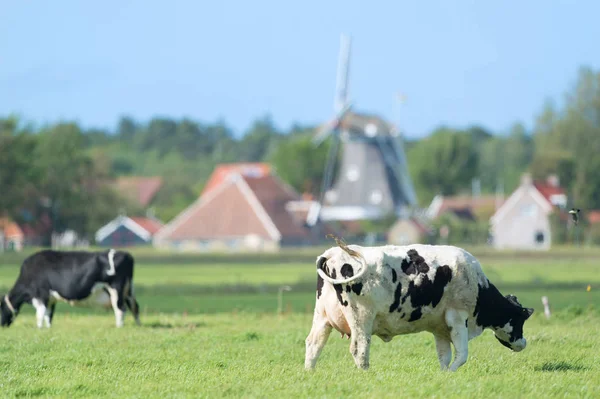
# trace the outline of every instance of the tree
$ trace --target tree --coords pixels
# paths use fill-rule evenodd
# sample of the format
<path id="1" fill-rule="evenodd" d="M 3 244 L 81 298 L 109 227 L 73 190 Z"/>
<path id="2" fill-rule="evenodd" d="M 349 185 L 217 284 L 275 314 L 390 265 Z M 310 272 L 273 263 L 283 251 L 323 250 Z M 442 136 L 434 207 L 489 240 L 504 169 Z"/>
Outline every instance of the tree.
<path id="1" fill-rule="evenodd" d="M 582 68 L 573 89 L 566 95 L 564 109 L 557 112 L 551 104 L 547 104 L 538 119 L 534 130 L 535 150 L 533 165 L 537 173 L 551 171 L 560 175 L 562 184 L 567 187 L 576 206 L 583 209 L 600 209 L 600 176 L 597 172 L 600 165 L 598 158 L 600 151 L 600 74 L 588 68 Z M 551 159 L 557 160 L 553 168 L 550 164 Z"/>
<path id="2" fill-rule="evenodd" d="M 437 194 L 452 195 L 469 188 L 472 178 L 476 176 L 478 164 L 478 158 L 471 135 L 465 132 L 446 128 L 440 128 L 431 135 L 415 144 L 408 152 L 409 168 L 419 200 L 425 205 Z"/>
<path id="3" fill-rule="evenodd" d="M 85 152 L 85 137 L 77 125 L 73 123 L 60 123 L 43 131 L 39 134 L 33 155 L 29 157 L 33 169 L 39 176 L 36 195 L 37 207 L 30 205 L 39 217 L 41 213 L 49 213 L 52 223 L 52 231 L 61 232 L 68 228 L 83 234 L 91 235 L 102 224 L 114 217 L 119 200 L 116 194 L 110 191 L 107 185 L 110 170 L 99 170 L 92 157 Z"/>
<path id="4" fill-rule="evenodd" d="M 516 123 L 511 128 L 509 134 L 504 141 L 503 164 L 502 169 L 503 173 L 500 175 L 504 184 L 505 188 L 511 191 L 518 186 L 522 175 L 531 163 L 534 149 L 533 145 L 533 141 L 531 137 L 526 131 L 522 124 Z"/>
<path id="5" fill-rule="evenodd" d="M 317 147 L 311 142 L 313 133 L 311 130 L 309 133 L 299 134 L 281 141 L 268 159 L 272 164 L 280 176 L 293 187 L 300 192 L 308 192 L 314 195 L 318 195 L 321 188 L 325 165 L 331 140 L 327 140 Z"/>
<path id="6" fill-rule="evenodd" d="M 261 161 L 269 156 L 270 152 L 274 150 L 277 144 L 279 144 L 281 134 L 278 132 L 269 116 L 266 116 L 256 121 L 255 121 L 250 129 L 244 136 L 240 142 L 239 148 L 240 160 L 249 161 Z"/>
<path id="7" fill-rule="evenodd" d="M 123 141 L 128 143 L 132 142 L 134 137 L 139 130 L 137 123 L 130 117 L 126 116 L 122 116 L 118 123 L 116 134 L 119 139 Z"/>
<path id="8" fill-rule="evenodd" d="M 5 216 L 16 217 L 22 204 L 26 202 L 30 199 L 30 195 L 35 189 L 38 180 L 35 171 L 31 169 L 30 160 L 31 154 L 35 148 L 35 136 L 27 134 L 18 130 L 18 120 L 15 118 L 0 119 L 0 217 Z"/>

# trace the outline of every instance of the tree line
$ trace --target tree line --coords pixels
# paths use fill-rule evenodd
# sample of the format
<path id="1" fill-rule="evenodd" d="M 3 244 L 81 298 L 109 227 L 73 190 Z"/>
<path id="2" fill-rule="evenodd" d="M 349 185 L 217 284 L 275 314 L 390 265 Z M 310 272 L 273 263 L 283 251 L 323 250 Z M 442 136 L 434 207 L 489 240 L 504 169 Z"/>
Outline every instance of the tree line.
<path id="1" fill-rule="evenodd" d="M 279 129 L 268 116 L 260 117 L 238 138 L 222 119 L 213 123 L 158 117 L 144 123 L 129 117 L 121 117 L 114 129 L 85 129 L 73 122 L 64 122 L 38 127 L 13 116 L 0 119 L 0 213 L 21 222 L 33 221 L 46 214 L 56 231 L 71 228 L 90 237 L 96 229 L 116 216 L 116 210 L 125 208 L 128 213 L 141 213 L 109 184 L 119 175 L 165 176 L 165 183 L 152 205 L 161 219 L 168 221 L 196 198 L 216 164 L 225 162 L 256 161 L 270 162 L 282 178 L 299 191 L 318 194 L 329 143 L 316 147 L 311 142 L 314 126 L 294 125 L 287 129 Z M 493 132 L 481 126 L 463 128 L 439 127 L 422 139 L 409 140 L 405 144 L 410 171 L 421 206 L 427 206 L 436 194 L 453 195 L 470 192 L 473 179 L 480 180 L 482 193 L 493 193 L 500 185 L 507 195 L 518 185 L 522 173 L 529 170 L 535 178 L 545 178 L 550 174 L 557 174 L 576 206 L 582 209 L 600 209 L 600 156 L 600 72 L 582 67 L 573 86 L 559 104 L 548 102 L 537 116 L 530 132 L 519 122 L 502 132 Z"/>

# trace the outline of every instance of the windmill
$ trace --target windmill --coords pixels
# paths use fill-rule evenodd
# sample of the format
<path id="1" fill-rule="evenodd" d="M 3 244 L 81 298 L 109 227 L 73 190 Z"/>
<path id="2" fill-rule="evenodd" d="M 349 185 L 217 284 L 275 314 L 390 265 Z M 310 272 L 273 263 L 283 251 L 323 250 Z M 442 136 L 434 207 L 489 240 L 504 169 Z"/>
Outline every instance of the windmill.
<path id="1" fill-rule="evenodd" d="M 319 221 L 342 220 L 369 220 L 378 219 L 393 214 L 400 216 L 407 213 L 409 208 L 416 204 L 416 197 L 408 171 L 402 140 L 398 129 L 379 117 L 353 112 L 351 103 L 348 99 L 348 85 L 350 52 L 351 42 L 349 37 L 342 35 L 339 57 L 335 100 L 334 101 L 334 117 L 317 131 L 313 139 L 314 145 L 319 145 L 330 136 L 332 140 L 328 155 L 319 199 L 308 214 L 307 224 L 314 227 Z M 339 147 L 342 151 L 341 163 L 336 174 L 336 181 L 332 183 Z"/>

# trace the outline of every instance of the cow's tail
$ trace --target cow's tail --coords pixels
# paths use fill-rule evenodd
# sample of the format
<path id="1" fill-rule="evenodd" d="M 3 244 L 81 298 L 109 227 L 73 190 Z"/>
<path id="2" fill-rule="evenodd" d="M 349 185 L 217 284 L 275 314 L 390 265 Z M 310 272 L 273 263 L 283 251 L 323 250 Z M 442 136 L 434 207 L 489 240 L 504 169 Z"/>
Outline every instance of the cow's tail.
<path id="1" fill-rule="evenodd" d="M 326 258 L 321 258 L 317 264 L 317 272 L 322 279 L 332 284 L 347 284 L 352 282 L 361 278 L 367 270 L 367 263 L 363 255 L 358 252 L 354 252 L 357 254 L 353 256 L 358 259 L 361 264 L 361 268 L 358 273 L 354 275 L 344 279 L 336 279 L 329 276 L 323 269 L 326 262 Z"/>
<path id="2" fill-rule="evenodd" d="M 109 269 L 107 272 L 107 275 L 112 276 L 113 276 L 116 274 L 116 270 L 115 266 L 114 257 L 116 252 L 114 249 L 110 249 L 108 253 Z"/>

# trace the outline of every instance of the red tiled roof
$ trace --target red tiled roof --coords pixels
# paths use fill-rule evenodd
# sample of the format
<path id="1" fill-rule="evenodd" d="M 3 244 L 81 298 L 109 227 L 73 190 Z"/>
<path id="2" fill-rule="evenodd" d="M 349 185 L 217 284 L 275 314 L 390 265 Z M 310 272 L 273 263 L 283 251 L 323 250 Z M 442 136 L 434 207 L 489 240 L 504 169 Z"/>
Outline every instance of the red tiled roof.
<path id="1" fill-rule="evenodd" d="M 3 231 L 4 235 L 8 238 L 23 238 L 24 234 L 20 227 L 16 223 L 11 220 L 7 218 L 0 218 L 0 231 Z"/>
<path id="2" fill-rule="evenodd" d="M 267 175 L 271 173 L 271 168 L 269 164 L 263 163 L 232 163 L 230 164 L 223 164 L 216 166 L 216 167 L 205 185 L 202 194 L 203 195 L 218 186 L 232 173 L 236 173 L 243 176 L 258 177 Z"/>
<path id="3" fill-rule="evenodd" d="M 186 210 L 165 228 L 168 232 L 161 238 L 170 240 L 193 239 L 209 239 L 242 237 L 247 235 L 254 234 L 267 239 L 271 238 L 269 232 L 253 209 L 242 190 L 239 183 L 232 181 L 225 181 L 219 188 L 208 195 L 204 195 L 194 204 Z"/>
<path id="4" fill-rule="evenodd" d="M 139 225 L 147 231 L 152 235 L 153 235 L 162 228 L 163 224 L 157 220 L 155 219 L 144 217 L 131 217 L 129 218 L 135 222 L 135 223 Z"/>
<path id="5" fill-rule="evenodd" d="M 221 185 L 210 190 L 195 203 L 189 207 L 170 223 L 158 234 L 160 239 L 176 240 L 185 239 L 210 239 L 242 237 L 253 234 L 266 239 L 300 239 L 309 238 L 310 230 L 304 226 L 302 222 L 286 209 L 286 205 L 291 201 L 299 201 L 299 195 L 273 175 L 265 175 L 258 177 L 241 176 L 231 174 Z"/>
<path id="6" fill-rule="evenodd" d="M 119 178 L 116 182 L 117 189 L 125 196 L 131 200 L 136 202 L 143 207 L 147 207 L 163 184 L 163 179 L 160 177 L 150 177 L 128 176 Z"/>
<path id="7" fill-rule="evenodd" d="M 554 186 L 547 183 L 541 182 L 533 182 L 535 188 L 543 195 L 546 200 L 552 204 L 551 199 L 552 195 L 562 195 L 566 194 L 565 190 L 558 186 Z"/>
<path id="8" fill-rule="evenodd" d="M 595 224 L 600 223 L 600 210 L 590 210 L 592 211 L 588 211 L 586 216 L 590 224 Z"/>

